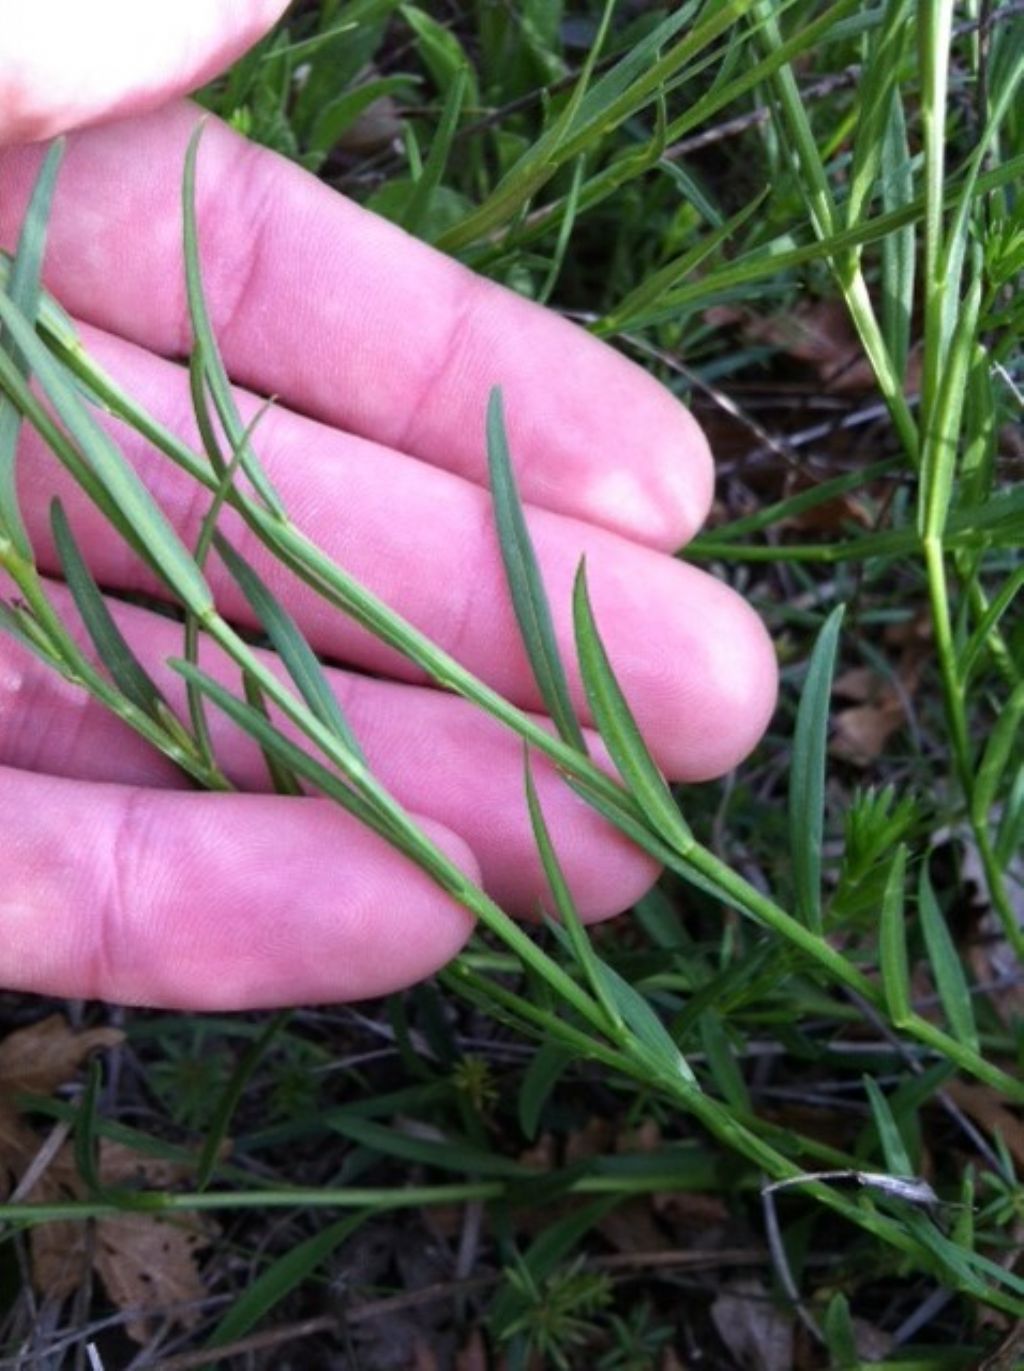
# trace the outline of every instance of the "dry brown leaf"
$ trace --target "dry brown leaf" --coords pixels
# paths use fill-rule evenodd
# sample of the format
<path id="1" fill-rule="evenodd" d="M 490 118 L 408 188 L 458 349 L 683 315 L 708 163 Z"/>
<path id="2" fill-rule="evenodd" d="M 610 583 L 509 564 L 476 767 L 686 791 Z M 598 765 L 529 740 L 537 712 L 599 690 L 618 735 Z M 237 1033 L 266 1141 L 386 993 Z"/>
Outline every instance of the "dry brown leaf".
<path id="1" fill-rule="evenodd" d="M 901 703 L 895 697 L 878 704 L 857 705 L 840 711 L 834 717 L 834 733 L 829 746 L 832 755 L 857 766 L 868 766 L 882 754 L 889 740 L 905 723 L 905 713 Z"/>
<path id="2" fill-rule="evenodd" d="M 617 1253 L 632 1253 L 665 1250 L 671 1246 L 652 1216 L 649 1198 L 637 1196 L 618 1206 L 597 1222 L 597 1229 Z"/>
<path id="3" fill-rule="evenodd" d="M 53 1015 L 24 1029 L 10 1033 L 0 1044 L 0 1099 L 16 1092 L 48 1094 L 73 1079 L 82 1063 L 92 1052 L 100 1048 L 116 1046 L 123 1041 L 124 1035 L 120 1030 L 104 1026 L 75 1032 L 61 1015 Z"/>
<path id="4" fill-rule="evenodd" d="M 773 1305 L 761 1281 L 746 1279 L 733 1283 L 716 1298 L 711 1308 L 711 1315 L 719 1336 L 740 1367 L 754 1371 L 792 1371 L 794 1352 L 793 1317 Z"/>
<path id="5" fill-rule="evenodd" d="M 116 1307 L 136 1314 L 126 1329 L 138 1342 L 147 1340 L 151 1315 L 169 1305 L 199 1301 L 203 1293 L 195 1254 L 209 1243 L 214 1225 L 192 1219 L 173 1223 L 150 1214 L 127 1214 L 97 1221 L 91 1230 L 84 1224 L 60 1221 L 34 1226 L 30 1236 L 32 1279 L 38 1293 L 59 1303 L 79 1287 L 91 1263 Z M 17 1091 L 46 1095 L 73 1078 L 90 1052 L 121 1043 L 124 1034 L 108 1027 L 75 1032 L 60 1015 L 56 1015 L 9 1035 L 0 1045 L 0 1159 L 0 1195 L 6 1195 L 30 1167 L 44 1140 L 20 1118 L 10 1100 Z M 181 1180 L 191 1169 L 188 1165 L 141 1154 L 117 1142 L 101 1138 L 97 1161 L 101 1181 L 105 1186 L 164 1188 Z M 51 1203 L 86 1197 L 71 1145 L 65 1142 L 24 1198 L 37 1203 Z M 196 1311 L 185 1310 L 175 1316 L 186 1328 L 193 1323 Z"/>
<path id="6" fill-rule="evenodd" d="M 197 1253 L 209 1245 L 215 1231 L 213 1225 L 199 1216 L 178 1216 L 173 1221 L 146 1214 L 126 1214 L 96 1222 L 94 1265 L 113 1304 L 122 1311 L 138 1311 L 125 1328 L 130 1337 L 143 1344 L 151 1335 L 153 1318 L 158 1314 L 165 1318 L 169 1306 L 190 1303 L 195 1307 L 175 1309 L 173 1317 L 183 1328 L 193 1328 L 199 1317 L 204 1291 L 197 1262 Z"/>
<path id="7" fill-rule="evenodd" d="M 1000 1134 L 1010 1154 L 1019 1165 L 1024 1166 L 1024 1122 L 1006 1106 L 998 1092 L 986 1085 L 965 1082 L 954 1079 L 946 1083 L 944 1088 L 955 1103 L 989 1134 Z"/>

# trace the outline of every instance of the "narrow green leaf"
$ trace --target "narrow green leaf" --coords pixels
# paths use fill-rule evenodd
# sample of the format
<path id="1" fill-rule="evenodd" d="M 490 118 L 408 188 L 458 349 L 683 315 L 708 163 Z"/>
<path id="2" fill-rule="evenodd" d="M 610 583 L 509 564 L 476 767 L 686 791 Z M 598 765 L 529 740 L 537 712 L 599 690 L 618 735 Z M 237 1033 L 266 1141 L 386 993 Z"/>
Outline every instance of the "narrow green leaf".
<path id="1" fill-rule="evenodd" d="M 863 1080 L 884 1157 L 887 1170 L 895 1177 L 913 1177 L 915 1173 L 901 1134 L 886 1097 L 872 1077 L 865 1076 Z"/>
<path id="2" fill-rule="evenodd" d="M 309 1277 L 364 1223 L 378 1212 L 376 1208 L 369 1208 L 335 1222 L 297 1245 L 271 1263 L 244 1291 L 218 1323 L 205 1346 L 211 1350 L 235 1341 L 251 1329 Z"/>
<path id="3" fill-rule="evenodd" d="M 294 619 L 257 573 L 220 533 L 215 533 L 214 540 L 217 552 L 247 600 L 300 693 L 312 712 L 328 728 L 366 765 L 366 758 L 341 709 L 324 670 Z"/>
<path id="4" fill-rule="evenodd" d="M 961 678 L 966 685 L 992 632 L 1024 586 L 1024 564 L 1009 575 L 991 601 L 959 655 L 959 667 Z"/>
<path id="5" fill-rule="evenodd" d="M 217 344 L 203 290 L 196 213 L 196 167 L 199 143 L 205 124 L 200 121 L 190 139 L 186 155 L 182 191 L 186 288 L 190 320 L 198 350 L 198 362 L 224 431 L 232 448 L 241 448 L 243 469 L 268 510 L 280 521 L 286 522 L 287 516 L 279 497 L 246 437 L 226 369 Z M 193 379 L 193 398 L 196 387 Z"/>
<path id="6" fill-rule="evenodd" d="M 198 1162 L 195 1185 L 200 1192 L 206 1189 L 215 1172 L 222 1144 L 243 1091 L 273 1040 L 288 1022 L 292 1012 L 286 1009 L 273 1014 L 259 1035 L 249 1046 L 237 1064 L 218 1101 L 208 1128 Z"/>
<path id="7" fill-rule="evenodd" d="M 401 4 L 399 11 L 416 36 L 421 57 L 442 96 L 448 96 L 452 88 L 459 80 L 470 81 L 469 89 L 470 103 L 475 105 L 479 104 L 479 95 L 471 63 L 456 34 L 447 26 L 441 23 L 420 7 L 409 4 Z"/>
<path id="8" fill-rule="evenodd" d="M 829 1301 L 823 1321 L 823 1331 L 830 1358 L 831 1371 L 859 1371 L 862 1364 L 857 1348 L 856 1333 L 847 1299 L 842 1292 L 837 1292 Z"/>
<path id="9" fill-rule="evenodd" d="M 823 926 L 821 898 L 821 863 L 825 810 L 825 781 L 830 694 L 844 606 L 838 606 L 829 616 L 820 632 L 811 655 L 797 714 L 789 792 L 790 846 L 797 914 L 810 929 L 820 933 Z"/>
<path id="10" fill-rule="evenodd" d="M 532 1141 L 536 1136 L 543 1108 L 557 1082 L 576 1059 L 576 1054 L 555 1042 L 545 1042 L 539 1046 L 523 1075 L 518 1095 L 518 1116 L 520 1127 L 525 1137 Z"/>
<path id="11" fill-rule="evenodd" d="M 294 772 L 274 751 L 261 746 L 261 754 L 269 776 L 274 793 L 284 796 L 298 797 L 304 794 L 301 784 Z M 242 672 L 243 690 L 246 702 L 271 725 L 271 718 L 264 694 L 258 683 L 247 670 Z M 201 710 L 205 720 L 202 689 L 190 679 L 187 683 L 190 701 L 195 700 L 194 715 Z"/>
<path id="12" fill-rule="evenodd" d="M 102 1071 L 99 1061 L 94 1057 L 89 1061 L 87 1084 L 75 1114 L 73 1153 L 76 1167 L 91 1197 L 101 1196 L 104 1189 L 99 1171 L 98 1158 L 97 1124 L 99 1111 L 99 1094 L 102 1081 Z"/>
<path id="13" fill-rule="evenodd" d="M 330 1125 L 333 1131 L 372 1151 L 436 1169 L 474 1176 L 521 1180 L 530 1176 L 530 1169 L 512 1158 L 477 1147 L 451 1136 L 439 1139 L 422 1137 L 354 1116 L 332 1117 Z"/>
<path id="14" fill-rule="evenodd" d="M 660 1073 L 696 1086 L 696 1078 L 667 1029 L 645 997 L 606 962 L 597 962 L 596 972 L 603 982 L 605 997 L 610 1000 L 622 1021 L 635 1035 L 648 1054 L 651 1066 Z"/>
<path id="15" fill-rule="evenodd" d="M 997 797 L 999 786 L 1008 764 L 1021 756 L 1017 739 L 1024 717 L 1024 682 L 1016 686 L 1001 710 L 993 727 L 981 758 L 971 799 L 973 818 L 980 824 L 986 824 Z"/>
<path id="16" fill-rule="evenodd" d="M 594 720 L 614 762 L 648 821 L 672 845 L 684 853 L 693 844 L 692 833 L 682 817 L 668 787 L 649 752 L 614 674 L 595 622 L 587 586 L 585 561 L 581 561 L 574 585 L 574 624 L 581 675 Z"/>
<path id="17" fill-rule="evenodd" d="M 609 1026 L 613 1033 L 622 1028 L 622 1020 L 614 1004 L 607 996 L 598 968 L 599 960 L 577 910 L 552 842 L 533 779 L 528 750 L 524 749 L 525 784 L 529 811 L 535 841 L 560 919 L 573 954 L 582 972 L 608 1016 Z"/>
<path id="18" fill-rule="evenodd" d="M 720 1015 L 712 1010 L 707 1010 L 700 1016 L 700 1028 L 702 1043 L 713 1080 L 725 1101 L 741 1114 L 751 1113 L 751 1103 L 747 1086 L 737 1062 L 733 1046 Z"/>
<path id="19" fill-rule="evenodd" d="M 570 1213 L 547 1224 L 521 1258 L 535 1284 L 542 1287 L 552 1273 L 569 1253 L 576 1249 L 587 1232 L 604 1218 L 620 1201 L 620 1196 L 603 1197 L 581 1207 L 574 1207 Z M 521 1295 L 507 1280 L 497 1291 L 489 1311 L 489 1321 L 498 1332 L 509 1325 L 521 1310 Z"/>
<path id="20" fill-rule="evenodd" d="M 915 294 L 916 248 L 916 230 L 912 221 L 888 234 L 882 239 L 881 252 L 882 257 L 880 323 L 883 338 L 897 376 L 904 382 L 910 348 Z M 898 89 L 892 92 L 889 114 L 881 144 L 881 189 L 883 209 L 886 213 L 903 211 L 914 204 L 914 178 L 901 95 Z"/>
<path id="21" fill-rule="evenodd" d="M 946 921 L 939 907 L 930 879 L 927 863 L 923 863 L 920 872 L 918 891 L 919 916 L 938 995 L 946 1016 L 951 1033 L 960 1042 L 977 1052 L 979 1045 L 971 995 L 962 964 L 956 950 Z"/>
<path id="22" fill-rule="evenodd" d="M 407 232 L 432 238 L 437 235 L 423 232 L 429 225 L 429 212 L 434 193 L 440 185 L 447 164 L 458 123 L 469 76 L 468 68 L 464 66 L 457 72 L 446 97 L 441 119 L 432 140 L 428 156 L 420 174 L 416 179 L 413 189 L 402 216 L 402 226 Z"/>
<path id="23" fill-rule="evenodd" d="M 42 265 L 45 249 L 47 227 L 56 179 L 64 149 L 64 140 L 60 139 L 51 144 L 36 178 L 22 224 L 6 290 L 12 303 L 26 319 L 34 322 L 40 306 Z M 33 556 L 20 511 L 16 479 L 16 452 L 21 416 L 9 398 L 0 395 L 0 531 L 9 539 L 18 555 L 26 561 L 33 561 Z M 24 376 L 28 375 L 27 362 L 15 352 L 15 361 Z M 6 329 L 0 329 L 0 350 L 7 346 Z"/>
<path id="24" fill-rule="evenodd" d="M 905 908 L 906 846 L 900 844 L 892 861 L 882 898 L 879 942 L 881 975 L 888 1014 L 894 1026 L 900 1029 L 909 1022 L 913 1013 L 910 996 L 910 981 L 906 941 Z"/>
<path id="25" fill-rule="evenodd" d="M 699 236 L 695 244 L 679 256 L 646 277 L 620 301 L 618 305 L 593 328 L 599 336 L 606 336 L 642 325 L 645 311 L 699 267 L 717 248 L 728 241 L 762 206 L 768 194 L 767 187 L 726 222 Z"/>
<path id="26" fill-rule="evenodd" d="M 122 694 L 140 709 L 161 724 L 165 724 L 173 712 L 162 693 L 134 653 L 115 622 L 78 546 L 59 500 L 54 498 L 50 510 L 51 529 L 63 576 L 96 652 Z"/>
<path id="27" fill-rule="evenodd" d="M 110 438 L 87 411 L 80 396 L 30 325 L 4 296 L 0 295 L 0 317 L 29 363 L 49 401 L 126 524 L 133 530 L 137 546 L 146 550 L 147 558 L 174 592 L 201 617 L 213 611 L 213 599 L 204 579 L 162 510 L 156 504 L 143 482 Z"/>
<path id="28" fill-rule="evenodd" d="M 549 604 L 523 512 L 506 435 L 501 392 L 497 387 L 490 394 L 487 416 L 487 438 L 489 473 L 495 517 L 506 577 L 519 629 L 542 700 L 562 739 L 585 753 L 587 748 L 571 700 L 565 670 L 558 651 Z"/>
<path id="29" fill-rule="evenodd" d="M 1024 761 L 1018 767 L 1009 788 L 995 842 L 995 857 L 1001 868 L 1005 869 L 1020 848 L 1024 848 Z"/>
<path id="30" fill-rule="evenodd" d="M 276 728 L 265 715 L 248 703 L 239 700 L 214 679 L 192 664 L 180 659 L 171 659 L 167 665 L 188 680 L 194 681 L 207 697 L 267 752 L 271 753 L 291 771 L 309 781 L 378 833 L 390 840 L 394 840 L 392 830 L 385 819 L 332 771 L 305 752 Z"/>

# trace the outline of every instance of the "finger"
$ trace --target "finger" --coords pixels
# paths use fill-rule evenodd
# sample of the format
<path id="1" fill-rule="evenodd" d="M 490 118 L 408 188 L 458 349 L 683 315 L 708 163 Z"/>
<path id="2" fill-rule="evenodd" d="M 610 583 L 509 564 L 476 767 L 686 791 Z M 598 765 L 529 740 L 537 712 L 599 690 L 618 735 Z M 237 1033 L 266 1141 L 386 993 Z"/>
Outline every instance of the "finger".
<path id="1" fill-rule="evenodd" d="M 13 990 L 163 1007 L 223 1010 L 369 998 L 396 990 L 429 975 L 456 954 L 470 932 L 471 919 L 414 866 L 340 810 L 324 801 L 258 796 L 188 794 L 83 783 L 0 768 L 0 984 Z M 472 877 L 476 866 L 464 842 L 437 824 L 422 821 L 430 836 Z"/>
<path id="2" fill-rule="evenodd" d="M 175 96 L 198 87 L 221 72 L 268 30 L 286 7 L 288 0 L 150 0 L 145 5 L 133 0 L 48 0 L 47 4 L 7 5 L 4 14 L 4 41 L 0 53 L 0 142 L 26 142 L 49 138 L 74 127 L 99 120 L 157 108 Z"/>
<path id="3" fill-rule="evenodd" d="M 639 368 L 563 319 L 479 277 L 341 197 L 305 172 L 211 120 L 200 151 L 198 206 L 205 282 L 216 331 L 234 379 L 313 416 L 482 483 L 485 474 L 484 415 L 490 387 L 503 386 L 511 440 L 525 497 L 548 509 L 586 519 L 661 548 L 676 548 L 699 528 L 711 500 L 711 471 L 707 445 L 682 405 Z M 72 140 L 59 182 L 46 277 L 66 307 L 84 319 L 168 356 L 185 354 L 190 344 L 182 271 L 180 187 L 185 147 L 198 115 L 194 107 L 183 102 L 150 116 L 84 133 Z M 0 243 L 14 238 L 40 154 L 22 148 L 0 157 Z"/>
<path id="4" fill-rule="evenodd" d="M 511 914 L 532 915 L 550 900 L 525 801 L 522 742 L 464 701 L 436 690 L 396 684 L 329 670 L 327 675 L 377 777 L 406 809 L 426 816 L 459 834 L 475 854 L 486 890 Z M 185 779 L 175 766 L 107 710 L 5 636 L 0 636 L 0 764 L 72 778 L 162 788 L 182 788 Z M 533 758 L 534 780 L 555 847 L 582 916 L 590 922 L 630 908 L 657 878 L 657 866 L 578 798 L 543 759 Z M 182 680 L 163 663 L 182 652 L 182 626 L 142 609 L 110 601 L 110 609 L 132 647 L 183 719 L 188 717 Z M 269 778 L 259 750 L 213 707 L 207 712 L 216 756 L 232 781 L 243 790 L 266 790 Z M 242 693 L 239 674 L 216 648 L 204 641 L 200 664 L 236 694 Z M 65 588 L 51 585 L 49 595 L 65 622 L 75 619 Z M 276 657 L 263 652 L 264 661 L 284 679 Z M 601 755 L 591 736 L 590 749 Z"/>
<path id="5" fill-rule="evenodd" d="M 489 495 L 471 482 L 283 411 L 262 420 L 256 444 L 293 520 L 350 573 L 495 688 L 528 709 L 541 706 L 508 595 Z M 580 521 L 535 508 L 528 517 L 577 707 L 587 717 L 584 694 L 575 665 L 571 608 L 573 578 L 584 554 L 597 617 L 633 708 L 662 768 L 674 779 L 700 780 L 729 770 L 759 739 L 775 702 L 775 656 L 760 621 L 734 592 L 702 571 Z M 27 524 L 45 565 L 58 569 L 47 524 L 50 498 L 59 492 L 98 578 L 110 588 L 156 591 L 155 581 L 33 438 L 26 437 L 22 455 L 22 488 Z M 294 580 L 259 547 L 235 514 L 227 513 L 222 526 L 268 580 L 286 597 L 304 630 L 320 652 L 374 672 L 417 680 L 410 665 Z M 89 331 L 86 342 L 155 415 L 189 436 L 187 380 L 184 370 L 122 342 Z M 122 445 L 190 546 L 209 497 L 129 430 L 114 426 Z M 251 623 L 250 613 L 219 563 L 212 564 L 209 576 L 224 613 Z M 239 397 L 244 417 L 255 411 L 254 399 Z"/>

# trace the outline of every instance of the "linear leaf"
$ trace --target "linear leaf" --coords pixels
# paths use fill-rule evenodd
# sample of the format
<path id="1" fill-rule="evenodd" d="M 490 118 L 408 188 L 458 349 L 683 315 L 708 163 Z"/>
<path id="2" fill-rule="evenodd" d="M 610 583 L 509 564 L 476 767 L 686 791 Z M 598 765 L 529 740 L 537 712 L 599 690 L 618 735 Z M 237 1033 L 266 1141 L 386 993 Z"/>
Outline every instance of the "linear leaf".
<path id="1" fill-rule="evenodd" d="M 501 392 L 495 387 L 490 394 L 487 415 L 487 440 L 490 483 L 502 559 L 517 621 L 533 674 L 546 709 L 563 739 L 585 753 L 586 745 L 571 701 L 566 673 L 558 651 L 549 604 L 523 512 L 507 440 Z"/>
<path id="2" fill-rule="evenodd" d="M 14 305 L 28 320 L 35 321 L 41 298 L 41 277 L 47 227 L 56 179 L 64 149 L 64 140 L 60 139 L 51 144 L 35 181 L 21 228 L 6 291 Z M 16 453 L 21 417 L 10 398 L 0 396 L 0 526 L 20 556 L 30 562 L 33 555 L 21 515 L 16 482 Z M 14 361 L 27 378 L 28 368 L 23 356 L 16 352 Z M 0 329 L 0 349 L 7 345 L 6 329 Z"/>
<path id="3" fill-rule="evenodd" d="M 681 1078 L 689 1084 L 696 1085 L 696 1078 L 664 1024 L 645 997 L 606 962 L 597 962 L 596 970 L 604 985 L 604 994 L 612 1003 L 620 1018 L 635 1035 L 647 1052 L 652 1066 L 671 1077 Z"/>
<path id="4" fill-rule="evenodd" d="M 146 558 L 178 596 L 201 617 L 213 611 L 213 599 L 206 582 L 168 520 L 139 477 L 110 438 L 87 411 L 81 397 L 30 325 L 4 296 L 0 295 L 0 317 L 29 363 L 49 401 L 125 523 L 132 529 L 136 546 L 146 550 Z"/>
<path id="5" fill-rule="evenodd" d="M 464 64 L 457 70 L 446 96 L 442 116 L 431 144 L 430 151 L 421 173 L 416 180 L 402 218 L 402 227 L 409 233 L 420 234 L 428 220 L 429 211 L 434 193 L 441 183 L 451 150 L 452 142 L 457 128 L 469 77 L 469 67 Z"/>
<path id="6" fill-rule="evenodd" d="M 881 974 L 886 1005 L 891 1022 L 898 1028 L 904 1026 L 912 1016 L 905 922 L 905 905 L 906 847 L 902 843 L 898 848 L 892 862 L 882 897 L 879 944 Z"/>
<path id="7" fill-rule="evenodd" d="M 333 731 L 365 765 L 366 758 L 343 713 L 322 667 L 294 619 L 257 573 L 220 533 L 214 533 L 214 542 L 219 555 L 256 615 L 300 693 L 310 709 L 325 726 Z"/>
<path id="8" fill-rule="evenodd" d="M 170 706 L 152 678 L 130 647 L 117 625 L 73 535 L 61 502 L 54 498 L 50 510 L 51 527 L 62 574 L 94 648 L 122 694 L 146 714 L 163 724 L 172 713 Z"/>
<path id="9" fill-rule="evenodd" d="M 973 816 L 978 823 L 985 823 L 995 802 L 999 784 L 1008 764 L 1020 756 L 1017 736 L 1024 718 L 1024 682 L 1016 686 L 1003 706 L 993 727 L 981 758 L 971 799 Z"/>
<path id="10" fill-rule="evenodd" d="M 918 888 L 918 905 L 924 939 L 938 994 L 952 1034 L 955 1038 L 975 1051 L 979 1050 L 978 1038 L 969 986 L 946 921 L 936 899 L 926 863 L 922 863 Z"/>
<path id="11" fill-rule="evenodd" d="M 313 1273 L 357 1229 L 375 1213 L 375 1209 L 367 1209 L 333 1223 L 294 1247 L 277 1259 L 246 1287 L 243 1293 L 220 1320 L 205 1346 L 212 1349 L 234 1341 L 245 1334 Z"/>
<path id="12" fill-rule="evenodd" d="M 648 821 L 675 847 L 685 849 L 693 843 L 692 835 L 649 752 L 614 674 L 596 625 L 589 597 L 584 559 L 580 564 L 574 587 L 574 624 L 581 676 L 594 719 L 611 756 Z"/>
<path id="13" fill-rule="evenodd" d="M 599 960 L 577 910 L 552 842 L 533 779 L 528 750 L 524 749 L 525 783 L 529 812 L 535 841 L 559 916 L 577 962 L 606 1013 L 613 1031 L 621 1029 L 623 1021 L 613 1001 L 607 996 L 605 986 L 598 967 Z"/>
<path id="14" fill-rule="evenodd" d="M 204 1141 L 197 1168 L 195 1185 L 199 1191 L 205 1190 L 214 1174 L 222 1144 L 239 1101 L 248 1082 L 273 1040 L 286 1024 L 293 1011 L 286 1009 L 273 1014 L 257 1038 L 251 1043 L 243 1054 L 219 1098 Z"/>
<path id="15" fill-rule="evenodd" d="M 826 757 L 830 695 L 840 628 L 844 612 L 844 606 L 838 606 L 829 616 L 820 632 L 811 655 L 797 714 L 789 792 L 790 845 L 797 913 L 804 923 L 815 932 L 821 932 L 823 925 L 821 899 L 821 861 L 824 827 Z"/>
<path id="16" fill-rule="evenodd" d="M 750 1113 L 751 1104 L 747 1086 L 736 1059 L 734 1048 L 719 1014 L 712 1010 L 708 1010 L 700 1016 L 700 1027 L 702 1043 L 713 1080 L 727 1103 L 740 1113 Z"/>
<path id="17" fill-rule="evenodd" d="M 272 750 L 261 746 L 261 752 L 274 792 L 279 795 L 297 797 L 304 793 L 301 785 L 293 770 Z M 243 671 L 242 678 L 246 702 L 270 724 L 271 720 L 265 697 L 258 683 L 248 671 Z M 203 695 L 201 690 L 193 681 L 188 681 L 189 697 L 199 709 L 193 708 L 194 717 L 199 710 L 203 710 Z M 205 710 L 202 716 L 205 721 Z"/>
<path id="18" fill-rule="evenodd" d="M 539 1047 L 524 1073 L 518 1095 L 518 1115 L 520 1127 L 525 1137 L 531 1140 L 535 1139 L 544 1106 L 558 1080 L 576 1059 L 576 1054 L 555 1042 L 544 1042 Z"/>
<path id="19" fill-rule="evenodd" d="M 871 1077 L 865 1076 L 863 1080 L 887 1168 L 895 1177 L 913 1177 L 915 1173 L 898 1126 L 887 1099 L 878 1085 Z"/>
<path id="20" fill-rule="evenodd" d="M 186 288 L 190 320 L 195 338 L 202 375 L 208 387 L 221 424 L 232 448 L 241 447 L 243 469 L 268 510 L 279 520 L 286 521 L 286 515 L 278 495 L 247 440 L 226 369 L 217 344 L 203 290 L 196 211 L 196 166 L 199 142 L 205 125 L 201 120 L 190 139 L 186 155 L 182 191 Z"/>
<path id="21" fill-rule="evenodd" d="M 248 703 L 240 700 L 218 682 L 197 667 L 181 659 L 171 659 L 167 664 L 186 679 L 194 681 L 207 697 L 265 750 L 271 752 L 293 772 L 311 782 L 367 825 L 390 841 L 401 844 L 385 819 L 332 771 L 305 752 L 276 728 L 265 715 Z"/>

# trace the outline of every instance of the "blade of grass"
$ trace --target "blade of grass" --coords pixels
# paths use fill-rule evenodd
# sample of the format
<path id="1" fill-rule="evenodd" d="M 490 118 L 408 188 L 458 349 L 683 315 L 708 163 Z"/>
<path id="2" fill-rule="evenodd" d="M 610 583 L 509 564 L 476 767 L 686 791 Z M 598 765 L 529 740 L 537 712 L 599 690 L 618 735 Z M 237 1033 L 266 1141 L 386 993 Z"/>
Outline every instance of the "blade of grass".
<path id="1" fill-rule="evenodd" d="M 233 1116 L 247 1084 L 262 1060 L 274 1039 L 286 1025 L 292 1014 L 292 1010 L 283 1010 L 272 1015 L 257 1038 L 251 1043 L 239 1061 L 220 1097 L 208 1127 L 197 1166 L 195 1184 L 198 1192 L 206 1189 L 214 1175 L 222 1146 Z"/>
<path id="2" fill-rule="evenodd" d="M 524 515 L 506 435 L 501 392 L 496 388 L 490 393 L 487 416 L 488 464 L 493 504 L 503 564 L 518 626 L 542 700 L 562 739 L 585 754 L 586 744 L 572 704 L 565 670 L 559 654 L 547 597 Z"/>
<path id="3" fill-rule="evenodd" d="M 844 606 L 838 606 L 829 616 L 820 632 L 812 652 L 797 713 L 789 791 L 789 817 L 790 847 L 797 915 L 814 931 L 820 933 L 823 927 L 821 897 L 821 860 L 824 831 L 826 759 L 831 688 Z"/>
<path id="4" fill-rule="evenodd" d="M 186 285 L 189 313 L 204 381 L 208 387 L 221 424 L 232 447 L 241 448 L 243 469 L 269 512 L 283 522 L 286 517 L 281 501 L 246 438 L 229 379 L 216 341 L 203 290 L 196 209 L 196 169 L 199 145 L 205 122 L 200 121 L 190 139 L 186 155 L 182 191 Z"/>
<path id="5" fill-rule="evenodd" d="M 584 976 L 608 1016 L 608 1035 L 614 1038 L 622 1029 L 623 1021 L 612 999 L 608 997 L 598 966 L 599 960 L 582 922 L 555 851 L 534 784 L 528 749 L 524 749 L 524 776 L 529 813 L 535 841 L 558 914 L 575 958 Z"/>
<path id="6" fill-rule="evenodd" d="M 130 647 L 117 625 L 75 539 L 60 501 L 54 498 L 50 510 L 51 529 L 62 575 L 97 654 L 118 688 L 129 700 L 163 727 L 170 727 L 180 741 L 190 742 L 165 697 Z"/>
<path id="7" fill-rule="evenodd" d="M 918 911 L 925 943 L 937 991 L 951 1031 L 955 1038 L 977 1052 L 979 1045 L 971 996 L 962 964 L 954 944 L 947 922 L 940 909 L 930 879 L 927 863 L 922 863 L 918 887 Z"/>
<path id="8" fill-rule="evenodd" d="M 469 65 L 462 65 L 457 71 L 446 96 L 442 118 L 432 140 L 429 153 L 402 216 L 402 225 L 408 233 L 420 234 L 426 222 L 433 195 L 440 184 L 446 168 L 469 80 Z"/>
<path id="9" fill-rule="evenodd" d="M 911 1017 L 910 980 L 906 942 L 905 907 L 906 847 L 902 844 L 898 847 L 891 864 L 882 899 L 879 941 L 880 965 L 884 996 L 890 1019 L 895 1027 L 902 1029 Z"/>
<path id="10" fill-rule="evenodd" d="M 360 1227 L 378 1212 L 375 1207 L 368 1207 L 362 1211 L 331 1224 L 277 1258 L 249 1284 L 220 1320 L 205 1344 L 211 1351 L 234 1341 L 248 1332 L 306 1280 Z"/>
<path id="11" fill-rule="evenodd" d="M 648 820 L 671 842 L 684 851 L 693 843 L 692 835 L 680 812 L 664 779 L 652 759 L 615 676 L 596 626 L 587 585 L 585 559 L 581 561 L 575 580 L 573 603 L 574 624 L 581 675 L 594 720 L 613 760 Z"/>
<path id="12" fill-rule="evenodd" d="M 254 569 L 221 534 L 215 533 L 214 541 L 218 554 L 248 602 L 301 695 L 317 718 L 338 736 L 345 746 L 366 765 L 366 757 L 343 713 L 322 666 L 292 617 Z"/>
<path id="13" fill-rule="evenodd" d="M 57 139 L 49 148 L 34 183 L 19 235 L 16 253 L 10 269 L 7 291 L 12 304 L 28 319 L 34 320 L 40 307 L 42 263 L 45 251 L 47 227 L 54 190 L 65 143 Z M 10 398 L 0 396 L 0 531 L 9 539 L 18 555 L 27 561 L 32 560 L 32 552 L 21 514 L 16 483 L 16 452 L 21 416 Z M 27 380 L 28 370 L 24 357 L 16 352 L 13 360 Z M 0 328 L 0 351 L 7 346 L 7 330 Z"/>

